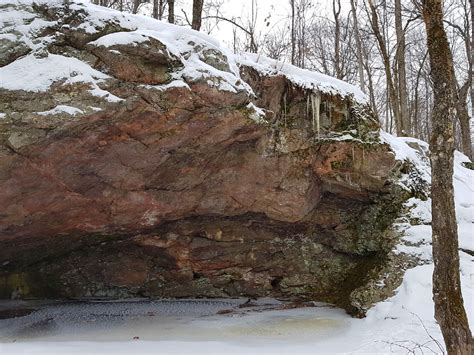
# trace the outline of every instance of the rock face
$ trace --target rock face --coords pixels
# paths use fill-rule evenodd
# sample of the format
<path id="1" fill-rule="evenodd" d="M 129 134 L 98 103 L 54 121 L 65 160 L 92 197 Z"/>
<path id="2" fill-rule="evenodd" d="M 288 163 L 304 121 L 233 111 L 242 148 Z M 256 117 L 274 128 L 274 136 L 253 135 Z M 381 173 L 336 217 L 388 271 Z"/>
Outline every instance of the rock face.
<path id="1" fill-rule="evenodd" d="M 292 74 L 245 58 L 233 56 L 204 35 L 149 19 L 107 11 L 91 5 L 19 1 L 0 7 L 1 11 L 21 19 L 23 25 L 3 22 L 6 44 L 0 52 L 0 166 L 0 297 L 210 297 L 269 296 L 287 299 L 332 302 L 359 316 L 374 302 L 390 294 L 401 275 L 392 269 L 400 260 L 390 253 L 397 237 L 391 227 L 409 193 L 395 183 L 403 166 L 378 138 L 378 126 L 367 107 L 353 92 L 324 87 L 319 82 L 300 83 Z M 21 69 L 29 64 L 34 78 Z M 384 279 L 384 286 L 373 286 Z"/>

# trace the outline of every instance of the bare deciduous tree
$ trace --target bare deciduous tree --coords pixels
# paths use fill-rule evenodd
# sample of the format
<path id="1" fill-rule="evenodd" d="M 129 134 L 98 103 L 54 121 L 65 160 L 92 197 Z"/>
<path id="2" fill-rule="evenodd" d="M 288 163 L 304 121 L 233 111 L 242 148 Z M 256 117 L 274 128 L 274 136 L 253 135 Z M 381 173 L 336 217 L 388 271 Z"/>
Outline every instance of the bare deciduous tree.
<path id="1" fill-rule="evenodd" d="M 453 76 L 454 72 L 452 55 L 446 33 L 443 24 L 443 13 L 442 0 L 422 0 L 421 7 L 427 34 L 427 42 L 434 92 L 434 105 L 431 118 L 432 122 L 432 135 L 430 139 L 432 183 L 431 191 L 432 205 L 433 253 L 434 266 L 433 279 L 433 297 L 435 305 L 435 317 L 440 326 L 446 345 L 449 354 L 461 354 L 470 355 L 474 349 L 472 337 L 470 330 L 461 292 L 457 228 L 454 203 L 453 178 L 454 144 L 454 97 Z"/>
<path id="2" fill-rule="evenodd" d="M 358 69 L 359 79 L 359 84 L 363 92 L 366 92 L 365 86 L 364 69 L 364 64 L 362 48 L 361 39 L 360 35 L 359 30 L 356 7 L 355 0 L 350 0 L 351 4 L 351 12 L 353 20 L 353 26 L 356 44 L 357 54 Z"/>
<path id="3" fill-rule="evenodd" d="M 157 19 L 161 20 L 163 16 L 165 4 L 164 0 L 153 0 L 153 9 L 152 16 Z"/>
<path id="4" fill-rule="evenodd" d="M 340 21 L 341 5 L 340 0 L 332 0 L 332 8 L 335 26 L 334 27 L 335 30 L 334 33 L 335 44 L 334 49 L 335 57 L 334 55 L 335 61 L 335 70 L 336 78 L 342 79 L 342 75 L 340 55 L 341 50 L 340 49 L 340 40 L 341 42 L 340 35 L 341 30 L 340 27 Z"/>
<path id="5" fill-rule="evenodd" d="M 400 111 L 398 90 L 396 88 L 390 60 L 390 56 L 387 49 L 385 37 L 382 33 L 380 28 L 378 12 L 374 4 L 373 0 L 368 0 L 368 3 L 370 11 L 370 23 L 377 42 L 384 66 L 388 93 L 391 110 L 394 116 L 397 134 L 402 135 L 404 131 L 404 128 L 402 124 Z"/>
<path id="6" fill-rule="evenodd" d="M 394 9 L 396 36 L 397 41 L 396 50 L 396 71 L 398 82 L 398 93 L 400 109 L 400 119 L 402 126 L 402 131 L 404 135 L 410 135 L 411 126 L 410 122 L 408 100 L 406 76 L 406 49 L 405 32 L 403 28 L 402 17 L 402 11 L 401 0 L 395 0 L 395 5 Z"/>
<path id="7" fill-rule="evenodd" d="M 470 1 L 471 9 L 471 44 L 470 53 L 467 55 L 470 55 L 471 61 L 470 71 L 471 79 L 471 112 L 474 116 L 474 81 L 472 77 L 474 68 L 474 1 L 472 0 Z M 473 159 L 472 156 L 471 159 Z"/>
<path id="8" fill-rule="evenodd" d="M 473 65 L 470 54 L 471 54 L 471 35 L 470 30 L 471 24 L 468 5 L 468 0 L 460 0 L 460 9 L 463 15 L 458 17 L 456 22 L 445 19 L 444 21 L 454 32 L 460 39 L 464 48 L 467 61 L 467 71 L 464 83 L 461 85 L 454 72 L 453 75 L 453 82 L 455 93 L 455 104 L 460 130 L 460 149 L 468 156 L 472 159 L 474 158 L 472 149 L 472 145 L 470 125 L 470 117 L 468 111 L 468 102 L 467 100 L 472 81 L 472 69 Z"/>
<path id="9" fill-rule="evenodd" d="M 295 65 L 296 61 L 296 40 L 295 19 L 295 0 L 290 0 L 291 14 L 291 64 Z"/>

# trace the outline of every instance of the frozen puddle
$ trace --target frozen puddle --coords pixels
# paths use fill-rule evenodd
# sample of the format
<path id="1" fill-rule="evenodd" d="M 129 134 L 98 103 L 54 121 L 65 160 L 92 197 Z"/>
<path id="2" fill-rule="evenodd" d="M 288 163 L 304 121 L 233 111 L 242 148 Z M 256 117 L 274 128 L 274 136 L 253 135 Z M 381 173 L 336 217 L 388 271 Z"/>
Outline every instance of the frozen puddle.
<path id="1" fill-rule="evenodd" d="M 255 344 L 271 340 L 278 341 L 306 342 L 341 335 L 349 325 L 349 317 L 343 311 L 324 306 L 289 309 L 277 309 L 279 304 L 274 301 L 260 301 L 253 307 L 238 307 L 246 300 L 177 300 L 173 301 L 98 302 L 65 303 L 42 305 L 36 310 L 25 316 L 0 320 L 0 342 L 5 343 L 32 342 L 69 342 L 82 341 L 109 342 L 139 340 L 151 341 L 232 342 Z"/>

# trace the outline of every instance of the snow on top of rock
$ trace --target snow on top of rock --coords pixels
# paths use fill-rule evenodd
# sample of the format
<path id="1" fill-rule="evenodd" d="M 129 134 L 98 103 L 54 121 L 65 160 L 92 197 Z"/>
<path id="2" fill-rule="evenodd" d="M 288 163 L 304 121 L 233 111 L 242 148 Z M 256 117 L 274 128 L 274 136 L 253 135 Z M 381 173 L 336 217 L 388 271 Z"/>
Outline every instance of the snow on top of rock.
<path id="1" fill-rule="evenodd" d="M 429 150 L 429 145 L 425 142 L 414 138 L 404 137 L 396 137 L 380 129 L 380 139 L 382 143 L 388 144 L 395 155 L 395 159 L 402 161 L 408 161 L 413 164 L 421 175 L 420 177 L 429 184 L 431 183 L 431 178 L 430 165 L 428 156 Z M 420 149 L 415 149 L 414 147 L 418 147 Z"/>
<path id="2" fill-rule="evenodd" d="M 251 102 L 246 106 L 252 112 L 249 117 L 253 120 L 258 123 L 262 123 L 266 121 L 265 120 L 266 115 L 264 110 L 263 109 L 256 106 Z"/>
<path id="3" fill-rule="evenodd" d="M 469 250 L 474 250 L 474 234 L 466 232 L 471 229 L 474 222 L 474 171 L 463 166 L 464 162 L 470 162 L 469 158 L 459 151 L 454 151 L 454 163 L 453 180 L 456 215 L 459 226 L 459 235 L 460 247 Z M 407 226 L 403 240 L 409 244 L 396 246 L 399 252 L 415 255 L 421 260 L 430 261 L 432 256 L 431 251 L 431 213 L 431 197 L 424 200 L 415 197 L 408 200 L 405 205 L 410 211 L 410 217 L 422 225 Z M 395 137 L 381 130 L 381 141 L 389 145 L 398 160 L 410 162 L 419 174 L 418 178 L 422 179 L 426 184 L 431 184 L 431 170 L 429 158 L 429 144 L 418 139 L 407 137 Z M 402 186 L 406 179 L 401 178 Z"/>
<path id="4" fill-rule="evenodd" d="M 75 107 L 64 105 L 58 105 L 52 109 L 47 111 L 37 112 L 36 113 L 43 116 L 49 115 L 56 114 L 66 113 L 73 116 L 75 115 L 84 113 L 85 112 Z"/>
<path id="5" fill-rule="evenodd" d="M 136 32 L 124 32 L 112 33 L 101 37 L 97 40 L 90 43 L 91 45 L 102 46 L 108 47 L 116 45 L 123 45 L 134 44 L 144 42 L 148 40 L 147 36 L 141 33 L 134 31 Z"/>
<path id="6" fill-rule="evenodd" d="M 0 68 L 0 87 L 10 90 L 21 90 L 37 92 L 48 90 L 54 82 L 65 79 L 65 84 L 72 84 L 81 82 L 92 84 L 94 87 L 101 81 L 110 77 L 99 71 L 94 69 L 84 62 L 78 59 L 54 54 L 50 54 L 43 58 L 36 58 L 33 53 L 13 62 L 5 67 Z"/>
<path id="7" fill-rule="evenodd" d="M 405 161 L 406 160 L 412 163 L 421 174 L 421 178 L 430 184 L 431 182 L 431 170 L 429 158 L 429 143 L 412 137 L 397 137 L 381 130 L 380 135 L 381 142 L 389 145 L 397 160 Z M 456 191 L 461 196 L 456 196 L 456 200 L 461 204 L 471 204 L 474 199 L 474 171 L 463 166 L 463 163 L 470 162 L 470 158 L 458 151 L 454 151 L 454 184 L 458 184 Z"/>
<path id="8" fill-rule="evenodd" d="M 172 78 L 176 80 L 183 80 L 187 82 L 202 81 L 217 89 L 234 92 L 245 91 L 252 96 L 253 90 L 240 78 L 239 65 L 250 65 L 265 74 L 283 74 L 297 85 L 332 94 L 351 95 L 361 103 L 367 102 L 366 96 L 356 87 L 325 75 L 301 69 L 263 57 L 250 54 L 238 56 L 215 39 L 206 34 L 183 27 L 174 25 L 145 16 L 124 13 L 92 4 L 81 0 L 71 0 L 68 6 L 76 15 L 78 25 L 74 25 L 74 30 L 89 34 L 99 34 L 108 24 L 116 32 L 103 35 L 89 44 L 108 47 L 119 44 L 137 44 L 145 41 L 151 37 L 163 43 L 168 51 L 184 63 L 182 69 L 173 73 Z M 0 73 L 0 87 L 12 90 L 47 90 L 54 80 L 67 78 L 66 82 L 76 82 L 82 79 L 92 84 L 96 93 L 98 91 L 97 80 L 105 79 L 105 74 L 99 75 L 91 68 L 84 69 L 87 64 L 80 65 L 72 58 L 65 57 L 59 61 L 59 56 L 50 54 L 51 59 L 44 58 L 36 59 L 31 57 L 6 65 Z M 55 32 L 72 27 L 59 16 L 57 21 L 47 21 L 40 17 L 32 5 L 53 8 L 58 15 L 65 14 L 65 2 L 58 0 L 9 0 L 8 5 L 1 10 L 3 14 L 0 18 L 0 35 L 11 41 L 20 42 L 33 51 L 46 51 L 46 45 L 54 40 Z M 27 62 L 37 78 L 30 74 L 21 77 L 19 70 L 24 70 Z M 75 80 L 65 71 L 68 67 L 71 72 L 82 73 Z M 56 31 L 41 31 L 48 27 Z"/>
<path id="9" fill-rule="evenodd" d="M 45 37 L 42 42 L 35 40 L 36 35 L 49 26 L 55 25 L 57 22 L 47 21 L 38 17 L 31 7 L 33 1 L 19 1 L 9 0 L 5 6 L 0 7 L 0 40 L 16 42 L 34 50 L 42 47 L 43 43 L 47 41 Z"/>
<path id="10" fill-rule="evenodd" d="M 235 55 L 218 41 L 210 36 L 198 31 L 156 20 L 152 18 L 140 15 L 127 14 L 85 3 L 76 3 L 71 7 L 87 11 L 87 17 L 79 27 L 89 32 L 107 22 L 117 23 L 125 31 L 106 35 L 91 43 L 95 45 L 102 45 L 107 47 L 119 44 L 131 44 L 146 41 L 148 37 L 154 38 L 164 44 L 168 52 L 179 58 L 184 65 L 182 70 L 174 75 L 175 80 L 182 78 L 192 81 L 203 79 L 211 86 L 215 86 L 221 90 L 234 92 L 244 90 L 252 94 L 252 89 L 244 82 L 240 78 L 239 68 L 235 59 Z M 204 52 L 219 54 L 223 63 L 228 65 L 228 71 L 205 63 Z"/>
<path id="11" fill-rule="evenodd" d="M 186 79 L 190 81 L 202 80 L 220 89 L 235 92 L 244 90 L 252 94 L 251 88 L 240 79 L 239 69 L 232 52 L 215 39 L 203 33 L 186 28 L 159 21 L 149 17 L 124 13 L 77 0 L 71 2 L 69 6 L 71 11 L 76 11 L 81 17 L 80 24 L 73 29 L 92 34 L 99 33 L 107 25 L 113 25 L 118 32 L 107 34 L 89 43 L 98 46 L 106 46 L 134 44 L 144 42 L 150 37 L 162 42 L 168 51 L 180 59 L 184 65 L 182 71 L 173 74 L 174 79 Z M 32 50 L 36 51 L 41 50 L 45 51 L 46 44 L 51 41 L 51 37 L 38 35 L 39 30 L 49 26 L 57 28 L 62 27 L 66 28 L 70 26 L 59 21 L 45 21 L 38 17 L 33 8 L 33 0 L 17 0 L 12 2 L 1 11 L 5 14 L 2 18 L 12 20 L 3 20 L 1 32 L 11 40 L 20 41 L 13 33 L 20 31 L 22 35 L 21 41 Z M 63 70 L 65 65 L 60 65 L 55 75 L 55 67 L 46 68 L 41 61 L 34 64 L 30 58 L 30 65 L 41 64 L 33 70 L 41 77 L 41 85 L 35 85 L 27 78 L 22 79 L 18 74 L 19 65 L 14 62 L 2 68 L 0 86 L 6 89 L 39 91 L 47 89 L 46 83 L 52 84 L 51 78 L 57 79 L 68 77 Z M 60 1 L 39 0 L 34 3 L 39 6 L 46 5 L 50 8 L 57 8 L 57 13 L 62 14 L 64 4 Z M 204 57 L 217 53 L 226 68 L 218 68 L 207 63 Z M 11 78 L 16 78 L 15 83 L 7 83 Z M 76 71 L 76 65 L 72 65 L 71 70 Z M 53 60 L 58 60 L 57 55 Z"/>
<path id="12" fill-rule="evenodd" d="M 138 29 L 132 32 L 119 32 L 106 35 L 91 43 L 90 45 L 110 47 L 116 45 L 134 44 L 147 41 L 150 38 L 155 39 L 164 44 L 168 52 L 179 59 L 183 64 L 183 68 L 173 74 L 173 79 L 180 81 L 184 79 L 188 81 L 194 81 L 203 80 L 210 86 L 216 87 L 221 90 L 235 92 L 244 90 L 253 95 L 252 89 L 244 82 L 240 78 L 239 69 L 232 53 L 227 49 L 216 44 L 215 40 L 209 41 L 210 37 L 188 29 L 154 20 L 148 27 L 147 23 L 150 19 L 146 17 L 139 16 L 145 20 Z M 221 67 L 216 67 L 205 62 L 212 56 L 218 61 Z"/>
<path id="13" fill-rule="evenodd" d="M 470 162 L 470 158 L 458 151 L 454 151 L 454 160 L 453 181 L 457 219 L 459 223 L 474 223 L 474 171 L 465 167 L 463 163 Z M 389 145 L 398 160 L 410 162 L 416 169 L 420 175 L 419 177 L 428 184 L 431 184 L 431 170 L 429 158 L 429 144 L 423 141 L 409 137 L 396 137 L 386 132 L 382 131 L 380 133 L 381 141 Z M 411 217 L 417 219 L 422 223 L 431 223 L 431 200 L 429 197 L 425 202 L 417 198 L 412 198 L 407 201 L 406 205 L 410 210 Z M 474 251 L 474 240 L 472 240 L 472 248 Z"/>
<path id="14" fill-rule="evenodd" d="M 308 89 L 318 90 L 318 91 L 334 95 L 353 96 L 355 100 L 363 104 L 368 102 L 368 97 L 357 87 L 348 83 L 330 76 L 310 70 L 299 68 L 290 64 L 272 59 L 257 54 L 247 53 L 237 58 L 240 65 L 250 66 L 259 72 L 268 75 L 283 75 L 298 86 Z"/>
<path id="15" fill-rule="evenodd" d="M 388 144 L 392 150 L 398 160 L 404 160 L 408 159 L 414 162 L 421 162 L 419 155 L 417 155 L 415 150 L 408 145 L 409 142 L 416 143 L 420 146 L 427 148 L 429 144 L 425 142 L 418 139 L 406 137 L 398 137 L 394 136 L 389 133 L 385 132 L 384 130 L 380 130 L 380 138 L 382 142 Z"/>

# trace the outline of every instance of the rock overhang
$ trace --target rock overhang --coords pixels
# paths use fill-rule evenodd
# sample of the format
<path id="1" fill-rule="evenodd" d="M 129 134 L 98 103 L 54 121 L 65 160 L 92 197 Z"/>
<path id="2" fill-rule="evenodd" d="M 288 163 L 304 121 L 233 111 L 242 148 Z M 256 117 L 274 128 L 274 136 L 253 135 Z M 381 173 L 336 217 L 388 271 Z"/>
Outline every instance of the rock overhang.
<path id="1" fill-rule="evenodd" d="M 17 0 L 0 10 L 12 12 L 15 23 L 4 25 L 8 36 L 19 28 L 22 36 L 14 38 L 30 49 L 11 54 L 11 47 L 1 58 L 0 74 L 11 79 L 1 83 L 0 200 L 5 209 L 0 219 L 1 296 L 7 297 L 18 288 L 25 297 L 129 297 L 140 295 L 155 297 L 218 297 L 255 296 L 321 300 L 335 303 L 359 315 L 386 290 L 367 296 L 363 288 L 386 271 L 395 238 L 392 225 L 409 193 L 395 185 L 402 166 L 379 139 L 379 127 L 358 88 L 255 55 L 236 56 L 207 35 L 142 17 L 125 14 L 74 1 L 67 8 L 59 2 Z M 26 60 L 35 72 L 31 80 L 19 80 Z"/>

